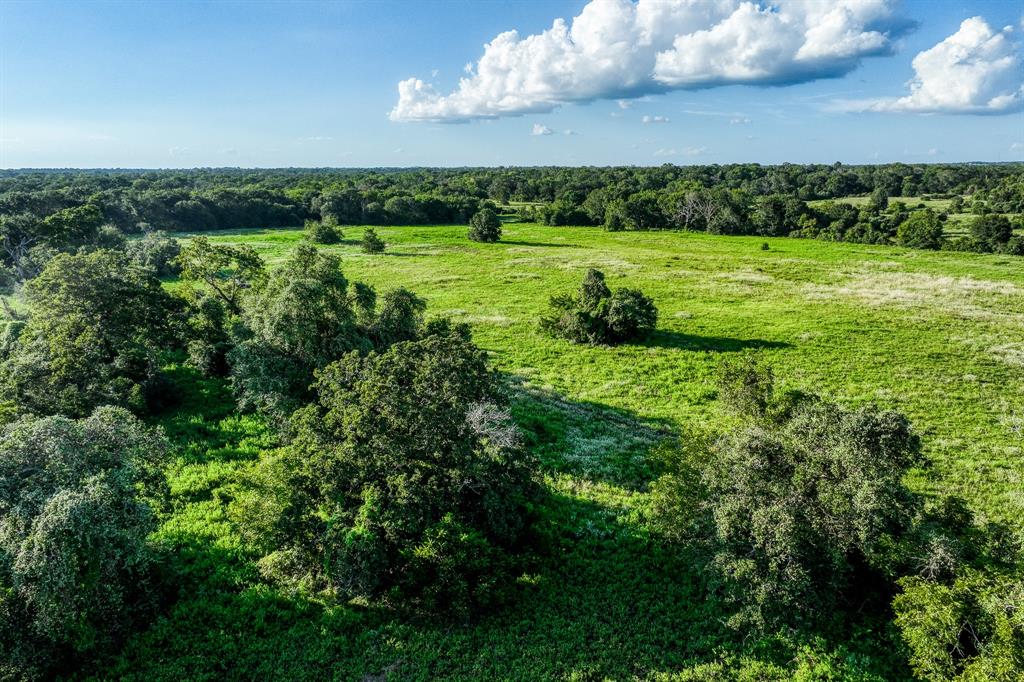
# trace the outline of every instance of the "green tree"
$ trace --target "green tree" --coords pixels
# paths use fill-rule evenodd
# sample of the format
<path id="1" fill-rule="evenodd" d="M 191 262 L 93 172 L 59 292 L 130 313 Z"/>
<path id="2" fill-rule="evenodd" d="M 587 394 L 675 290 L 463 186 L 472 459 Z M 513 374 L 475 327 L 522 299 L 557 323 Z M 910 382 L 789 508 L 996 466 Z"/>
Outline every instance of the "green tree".
<path id="1" fill-rule="evenodd" d="M 84 416 L 101 404 L 121 405 L 137 412 L 144 411 L 160 385 L 159 353 L 175 341 L 175 322 L 181 303 L 167 293 L 152 273 L 133 264 L 124 253 L 100 250 L 88 253 L 58 255 L 24 289 L 30 318 L 0 372 L 8 394 L 22 409 L 41 414 L 62 413 L 71 416 Z"/>
<path id="2" fill-rule="evenodd" d="M 605 344 L 619 343 L 640 337 L 655 327 L 657 320 L 657 311 L 652 300 L 637 290 L 624 288 L 613 292 L 606 285 L 603 272 L 588 268 L 577 296 L 556 295 L 551 298 L 549 313 L 540 319 L 540 328 L 548 334 L 578 343 Z"/>
<path id="3" fill-rule="evenodd" d="M 316 220 L 307 220 L 305 223 L 305 238 L 313 244 L 330 245 L 339 243 L 343 237 L 341 230 L 326 220 L 314 221 Z"/>
<path id="4" fill-rule="evenodd" d="M 924 209 L 912 212 L 907 219 L 901 222 L 897 229 L 896 240 L 900 245 L 914 248 L 927 249 L 941 249 L 943 242 L 943 224 L 932 209 Z"/>
<path id="5" fill-rule="evenodd" d="M 491 243 L 499 241 L 502 232 L 500 219 L 495 211 L 489 208 L 484 208 L 478 212 L 472 217 L 470 222 L 469 239 L 480 242 Z"/>
<path id="6" fill-rule="evenodd" d="M 167 451 L 163 437 L 120 408 L 101 407 L 89 417 L 75 421 L 63 417 L 25 418 L 5 428 L 0 439 L 0 657 L 0 674 L 7 679 L 49 677 L 63 660 L 75 661 L 110 647 L 132 631 L 150 608 L 153 554 L 146 537 L 157 525 L 150 506 L 161 503 L 165 490 L 161 468 Z"/>
<path id="7" fill-rule="evenodd" d="M 396 600 L 434 612 L 447 609 L 464 616 L 471 608 L 491 604 L 509 589 L 538 488 L 532 476 L 532 467 L 486 363 L 485 353 L 471 342 L 467 328 L 450 329 L 440 324 L 426 339 L 397 343 L 382 353 L 350 354 L 317 373 L 316 401 L 295 414 L 296 442 L 277 459 L 265 461 L 233 510 L 245 533 L 272 552 L 262 563 L 265 570 L 280 578 L 351 597 Z"/>
<path id="8" fill-rule="evenodd" d="M 249 290 L 260 283 L 265 277 L 265 266 L 263 261 L 250 245 L 235 246 L 211 243 L 206 237 L 198 236 L 188 241 L 178 257 L 178 263 L 181 269 L 181 277 L 184 281 L 204 284 L 214 295 L 220 298 L 231 314 L 240 314 L 243 296 Z"/>
<path id="9" fill-rule="evenodd" d="M 364 253 L 375 254 L 384 252 L 386 245 L 384 241 L 377 235 L 376 231 L 371 228 L 366 228 L 361 239 L 361 247 Z"/>
<path id="10" fill-rule="evenodd" d="M 903 484 L 903 477 L 918 460 L 919 442 L 903 415 L 870 407 L 849 411 L 826 401 L 808 398 L 778 421 L 749 422 L 711 443 L 697 437 L 687 441 L 667 460 L 668 472 L 653 485 L 653 513 L 668 537 L 702 546 L 710 555 L 709 566 L 723 594 L 736 610 L 731 622 L 737 626 L 769 631 L 780 624 L 819 625 L 847 609 L 857 609 L 869 600 L 884 600 L 871 586 L 895 579 L 894 547 L 910 535 L 918 501 Z M 743 381 L 761 395 L 761 382 Z"/>
<path id="11" fill-rule="evenodd" d="M 170 237 L 163 231 L 152 231 L 145 234 L 140 238 L 129 241 L 126 248 L 129 256 L 136 264 L 150 269 L 159 277 L 170 277 L 180 274 L 181 268 L 177 261 L 181 251 L 181 246 L 178 240 Z"/>
<path id="12" fill-rule="evenodd" d="M 986 214 L 975 218 L 970 225 L 971 234 L 977 242 L 981 244 L 985 250 L 995 252 L 1002 250 L 1010 240 L 1013 235 L 1013 229 L 1009 219 L 1005 216 L 997 214 Z"/>

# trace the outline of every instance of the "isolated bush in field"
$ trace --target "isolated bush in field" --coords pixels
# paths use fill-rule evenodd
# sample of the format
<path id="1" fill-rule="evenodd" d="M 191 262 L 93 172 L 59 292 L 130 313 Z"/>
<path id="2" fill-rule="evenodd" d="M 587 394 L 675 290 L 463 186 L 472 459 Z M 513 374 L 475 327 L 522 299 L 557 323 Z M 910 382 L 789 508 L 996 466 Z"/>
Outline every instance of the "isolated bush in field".
<path id="1" fill-rule="evenodd" d="M 181 273 L 181 268 L 177 261 L 181 251 L 181 246 L 178 240 L 168 237 L 163 231 L 153 231 L 146 233 L 140 238 L 128 242 L 126 248 L 129 256 L 136 264 L 150 269 L 159 277 L 169 277 Z"/>
<path id="2" fill-rule="evenodd" d="M 385 250 L 386 246 L 385 242 L 379 237 L 374 229 L 370 228 L 366 228 L 361 239 L 361 248 L 365 253 L 374 254 L 381 253 Z"/>
<path id="3" fill-rule="evenodd" d="M 362 356 L 353 352 L 317 373 L 316 402 L 299 410 L 293 420 L 298 436 L 283 456 L 264 463 L 249 494 L 241 497 L 234 511 L 244 530 L 276 550 L 262 564 L 269 572 L 347 597 L 402 601 L 431 610 L 451 610 L 459 613 L 494 602 L 509 586 L 516 553 L 527 529 L 529 507 L 537 492 L 528 457 L 520 445 L 517 430 L 501 402 L 484 353 L 470 341 L 468 329 L 434 324 L 431 334 L 420 340 L 397 343 L 385 351 Z"/>
<path id="4" fill-rule="evenodd" d="M 102 407 L 87 418 L 75 421 L 63 417 L 25 418 L 5 428 L 0 438 L 0 660 L 0 674 L 6 679 L 48 677 L 60 663 L 105 649 L 132 631 L 151 604 L 149 590 L 152 555 L 146 537 L 157 525 L 149 503 L 159 502 L 165 492 L 161 467 L 167 447 L 161 434 L 151 430 L 122 408 Z"/>
<path id="5" fill-rule="evenodd" d="M 361 284 L 350 285 L 340 268 L 340 261 L 336 256 L 320 253 L 312 246 L 299 246 L 287 262 L 273 273 L 267 284 L 248 300 L 237 335 L 237 344 L 229 354 L 232 384 L 243 408 L 254 408 L 280 416 L 286 416 L 308 398 L 314 370 L 323 367 L 353 350 L 364 353 L 375 347 L 383 347 L 397 340 L 416 338 L 420 331 L 425 304 L 413 294 L 401 289 L 385 294 L 378 309 L 376 293 L 369 287 Z"/>
<path id="6" fill-rule="evenodd" d="M 943 225 L 936 213 L 929 209 L 913 211 L 908 218 L 898 225 L 896 237 L 897 243 L 903 246 L 924 249 L 941 249 L 943 244 Z"/>
<path id="7" fill-rule="evenodd" d="M 266 275 L 264 262 L 251 246 L 234 246 L 211 243 L 205 236 L 191 238 L 180 253 L 177 262 L 181 269 L 181 278 L 186 282 L 203 284 L 211 294 L 221 299 L 230 314 L 237 314 L 241 312 L 244 295 L 264 281 Z"/>
<path id="8" fill-rule="evenodd" d="M 305 238 L 309 241 L 315 244 L 330 245 L 339 243 L 343 239 L 343 234 L 339 228 L 327 221 L 306 220 L 305 225 Z"/>
<path id="9" fill-rule="evenodd" d="M 26 411 L 42 414 L 62 413 L 71 416 L 84 416 L 101 404 L 121 405 L 137 412 L 143 412 L 159 383 L 159 355 L 174 339 L 172 324 L 179 310 L 179 302 L 164 291 L 152 272 L 132 264 L 124 253 L 100 250 L 76 255 L 61 254 L 53 259 L 41 274 L 23 287 L 31 317 L 0 370 L 8 396 Z"/>
<path id="10" fill-rule="evenodd" d="M 484 208 L 471 217 L 470 224 L 470 229 L 468 235 L 469 239 L 480 242 L 491 243 L 499 241 L 502 233 L 500 218 L 494 210 L 490 208 Z"/>
<path id="11" fill-rule="evenodd" d="M 634 289 L 620 289 L 613 292 L 606 285 L 603 273 L 589 268 L 577 296 L 558 295 L 551 297 L 549 314 L 541 318 L 540 325 L 542 330 L 552 335 L 579 343 L 612 344 L 638 338 L 655 327 L 657 319 L 657 311 L 651 299 Z"/>
<path id="12" fill-rule="evenodd" d="M 669 536 L 701 544 L 711 556 L 710 565 L 725 596 L 737 609 L 732 624 L 764 630 L 781 624 L 806 625 L 829 620 L 844 607 L 873 596 L 871 587 L 880 579 L 893 580 L 892 548 L 909 533 L 917 501 L 902 483 L 903 474 L 918 460 L 919 442 L 903 415 L 870 407 L 852 412 L 822 400 L 807 400 L 781 423 L 751 422 L 703 447 L 700 442 L 689 443 L 668 460 L 669 471 L 653 485 L 654 513 Z M 755 384 L 752 402 L 756 405 L 763 391 Z"/>

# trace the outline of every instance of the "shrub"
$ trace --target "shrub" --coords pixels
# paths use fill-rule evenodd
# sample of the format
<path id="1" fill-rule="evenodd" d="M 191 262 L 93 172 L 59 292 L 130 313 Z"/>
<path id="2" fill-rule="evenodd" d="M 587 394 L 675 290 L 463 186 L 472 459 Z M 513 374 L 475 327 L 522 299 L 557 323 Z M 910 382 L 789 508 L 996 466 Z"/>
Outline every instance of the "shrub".
<path id="1" fill-rule="evenodd" d="M 385 242 L 378 236 L 374 229 L 370 228 L 366 228 L 361 239 L 361 248 L 365 253 L 374 254 L 381 253 L 385 250 L 386 246 Z"/>
<path id="2" fill-rule="evenodd" d="M 124 409 L 104 407 L 78 422 L 63 417 L 25 418 L 5 428 L 0 439 L 0 603 L 0 674 L 6 679 L 48 676 L 66 655 L 74 659 L 107 649 L 131 631 L 149 607 L 152 554 L 145 538 L 157 526 L 149 504 L 159 502 L 165 492 L 160 466 L 167 450 L 162 435 L 148 429 Z"/>
<path id="3" fill-rule="evenodd" d="M 634 289 L 620 289 L 613 292 L 606 285 L 603 273 L 589 268 L 577 296 L 556 295 L 551 298 L 549 315 L 541 318 L 540 325 L 542 330 L 554 336 L 567 339 L 576 343 L 613 344 L 637 338 L 656 326 L 657 311 L 651 299 Z"/>
<path id="4" fill-rule="evenodd" d="M 930 209 L 913 211 L 908 218 L 899 224 L 896 237 L 897 243 L 903 246 L 922 249 L 941 249 L 943 244 L 943 225 L 938 216 Z"/>
<path id="5" fill-rule="evenodd" d="M 653 485 L 654 514 L 668 536 L 699 544 L 709 552 L 713 578 L 737 610 L 731 623 L 766 631 L 781 623 L 810 625 L 831 619 L 845 606 L 878 597 L 872 586 L 895 578 L 894 546 L 911 532 L 917 500 L 902 483 L 903 476 L 917 460 L 920 444 L 903 415 L 870 407 L 851 412 L 824 400 L 807 399 L 776 421 L 750 422 L 711 442 L 693 438 L 667 459 L 668 472 Z M 740 401 L 764 412 L 771 380 L 751 380 L 748 372 L 737 372 Z"/>
<path id="6" fill-rule="evenodd" d="M 209 291 L 223 302 L 230 314 L 240 314 L 245 294 L 262 283 L 266 277 L 265 264 L 252 247 L 247 245 L 236 246 L 213 244 L 205 237 L 193 237 L 182 250 L 176 262 L 181 269 L 181 278 L 188 283 L 202 283 Z"/>
<path id="7" fill-rule="evenodd" d="M 1002 250 L 1009 241 L 1013 235 L 1012 225 L 1006 216 L 995 214 L 986 214 L 975 218 L 970 225 L 971 235 L 983 246 L 984 250 L 994 252 Z"/>
<path id="8" fill-rule="evenodd" d="M 340 229 L 326 221 L 307 220 L 305 223 L 305 238 L 309 241 L 315 244 L 330 245 L 339 243 L 342 239 L 343 235 Z"/>
<path id="9" fill-rule="evenodd" d="M 485 208 L 474 214 L 470 221 L 470 229 L 468 235 L 469 239 L 480 242 L 491 243 L 499 241 L 502 232 L 500 219 L 495 211 L 490 208 Z"/>
<path id="10" fill-rule="evenodd" d="M 151 271 L 142 269 L 130 262 L 124 253 L 102 250 L 74 255 L 58 254 L 37 277 L 24 286 L 30 318 L 0 372 L 9 397 L 25 410 L 40 414 L 62 413 L 71 416 L 84 416 L 103 403 L 122 406 L 142 413 L 159 386 L 159 353 L 174 341 L 174 323 L 180 303 L 166 292 Z"/>
<path id="11" fill-rule="evenodd" d="M 263 562 L 264 568 L 279 578 L 351 597 L 404 601 L 431 610 L 450 609 L 459 614 L 492 603 L 507 589 L 528 523 L 528 510 L 537 490 L 527 455 L 520 446 L 518 433 L 501 401 L 483 352 L 470 341 L 468 329 L 434 325 L 434 333 L 421 340 L 400 342 L 381 353 L 351 353 L 317 373 L 316 402 L 296 412 L 296 441 L 280 458 L 266 461 L 233 512 L 245 531 L 274 551 Z"/>

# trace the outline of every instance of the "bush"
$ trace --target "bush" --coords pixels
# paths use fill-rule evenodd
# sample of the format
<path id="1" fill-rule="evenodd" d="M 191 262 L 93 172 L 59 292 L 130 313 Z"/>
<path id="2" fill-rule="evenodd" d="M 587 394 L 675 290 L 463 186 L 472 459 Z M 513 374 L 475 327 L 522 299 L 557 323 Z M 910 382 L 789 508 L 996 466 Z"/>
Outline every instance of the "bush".
<path id="1" fill-rule="evenodd" d="M 562 295 L 552 297 L 550 303 L 551 312 L 540 320 L 540 328 L 551 335 L 579 343 L 612 344 L 638 338 L 655 327 L 657 319 L 657 311 L 652 301 L 638 290 L 622 289 L 612 292 L 605 283 L 603 273 L 590 268 L 586 274 L 577 297 Z"/>
<path id="2" fill-rule="evenodd" d="M 883 604 L 888 595 L 877 595 L 876 586 L 895 579 L 894 546 L 910 534 L 917 502 L 901 480 L 918 458 L 919 442 L 903 415 L 870 407 L 851 412 L 824 400 L 807 399 L 776 421 L 749 422 L 710 443 L 693 437 L 667 459 L 668 472 L 653 485 L 654 515 L 668 536 L 705 547 L 715 582 L 737 610 L 731 623 L 764 631 L 783 623 L 812 626 L 830 620 L 845 607 L 857 606 L 876 598 Z M 742 401 L 763 412 L 771 394 L 770 379 L 751 380 L 748 373 L 736 373 Z"/>
<path id="3" fill-rule="evenodd" d="M 305 223 L 305 238 L 313 244 L 330 245 L 339 243 L 342 239 L 343 235 L 340 229 L 326 221 L 321 221 L 307 220 Z"/>
<path id="4" fill-rule="evenodd" d="M 897 227 L 896 242 L 903 246 L 922 249 L 941 249 L 943 244 L 943 225 L 938 216 L 930 209 L 912 211 L 909 217 Z"/>
<path id="5" fill-rule="evenodd" d="M 248 494 L 241 497 L 233 512 L 248 536 L 263 541 L 272 552 L 262 563 L 264 569 L 282 579 L 349 597 L 403 601 L 432 611 L 449 609 L 463 616 L 472 608 L 490 605 L 508 589 L 528 523 L 528 511 L 538 489 L 516 429 L 500 398 L 483 352 L 470 341 L 468 329 L 434 325 L 434 333 L 421 340 L 397 343 L 382 353 L 352 353 L 317 373 L 316 402 L 296 412 L 296 441 L 281 457 L 263 462 Z"/>
<path id="6" fill-rule="evenodd" d="M 983 245 L 985 251 L 997 252 L 1003 249 L 1013 235 L 1012 225 L 1006 216 L 995 214 L 987 214 L 975 218 L 970 225 L 970 231 L 973 238 Z"/>
<path id="7" fill-rule="evenodd" d="M 142 413 L 159 387 L 160 353 L 175 340 L 174 323 L 181 304 L 164 290 L 152 272 L 132 264 L 124 253 L 100 250 L 88 253 L 58 255 L 25 288 L 30 317 L 12 351 L 0 369 L 7 395 L 26 411 L 41 414 L 87 415 L 97 406 L 107 404 L 122 406 Z"/>
<path id="8" fill-rule="evenodd" d="M 165 492 L 161 470 L 166 448 L 163 437 L 120 408 L 102 407 L 87 418 L 76 421 L 62 417 L 26 418 L 4 429 L 0 442 L 0 611 L 0 675 L 7 679 L 50 676 L 66 657 L 73 661 L 106 649 L 130 633 L 149 609 L 152 555 L 146 537 L 157 526 L 150 505 L 159 503 Z"/>
<path id="9" fill-rule="evenodd" d="M 490 208 L 485 208 L 473 215 L 470 221 L 470 229 L 468 233 L 469 239 L 477 242 L 492 243 L 499 241 L 502 232 L 500 219 L 495 211 Z"/>
<path id="10" fill-rule="evenodd" d="M 381 253 L 385 250 L 386 246 L 385 242 L 378 236 L 374 229 L 370 228 L 366 228 L 361 239 L 361 247 L 363 252 L 371 254 Z"/>

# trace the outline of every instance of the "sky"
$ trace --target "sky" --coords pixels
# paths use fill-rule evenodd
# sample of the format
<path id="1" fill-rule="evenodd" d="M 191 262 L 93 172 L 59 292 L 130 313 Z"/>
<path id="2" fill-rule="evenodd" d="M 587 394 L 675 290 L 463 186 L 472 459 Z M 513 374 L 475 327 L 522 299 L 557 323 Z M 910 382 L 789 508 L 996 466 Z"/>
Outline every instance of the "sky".
<path id="1" fill-rule="evenodd" d="M 344 167 L 766 163 L 1024 161 L 1024 3 L 1014 0 L 773 0 L 631 0 L 476 2 L 414 0 L 359 2 L 137 2 L 0 0 L 0 167 Z"/>

